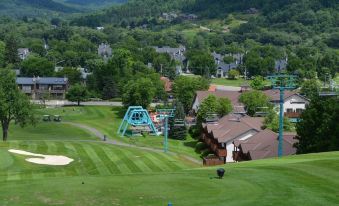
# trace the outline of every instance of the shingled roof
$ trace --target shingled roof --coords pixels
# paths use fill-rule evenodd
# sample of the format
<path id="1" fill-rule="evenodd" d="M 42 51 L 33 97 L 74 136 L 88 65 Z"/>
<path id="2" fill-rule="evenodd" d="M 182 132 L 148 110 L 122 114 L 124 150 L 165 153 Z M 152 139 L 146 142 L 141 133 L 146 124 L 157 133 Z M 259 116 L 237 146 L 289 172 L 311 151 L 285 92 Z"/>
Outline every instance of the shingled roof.
<path id="1" fill-rule="evenodd" d="M 261 131 L 247 140 L 235 140 L 234 145 L 239 148 L 244 154 L 248 154 L 251 160 L 269 158 L 277 156 L 278 152 L 278 134 L 268 129 L 264 129 L 266 130 Z M 287 155 L 296 154 L 296 149 L 292 145 L 297 141 L 294 139 L 295 135 L 291 133 L 284 135 L 283 155 Z"/>
<path id="2" fill-rule="evenodd" d="M 237 118 L 239 119 L 234 119 L 234 116 L 230 115 L 227 115 L 222 118 L 215 124 L 203 124 L 203 126 L 209 133 L 213 134 L 213 136 L 219 143 L 223 143 L 228 142 L 247 132 L 252 131 L 256 131 L 258 132 L 262 130 L 261 128 L 263 124 L 263 118 L 259 117 L 247 117 L 249 116 L 241 117 Z"/>
<path id="3" fill-rule="evenodd" d="M 196 97 L 197 99 L 200 103 L 206 98 L 210 95 L 213 95 L 219 98 L 229 98 L 233 105 L 239 105 L 241 104 L 238 99 L 241 94 L 239 91 L 221 91 L 215 90 L 217 91 L 197 91 L 196 93 Z"/>

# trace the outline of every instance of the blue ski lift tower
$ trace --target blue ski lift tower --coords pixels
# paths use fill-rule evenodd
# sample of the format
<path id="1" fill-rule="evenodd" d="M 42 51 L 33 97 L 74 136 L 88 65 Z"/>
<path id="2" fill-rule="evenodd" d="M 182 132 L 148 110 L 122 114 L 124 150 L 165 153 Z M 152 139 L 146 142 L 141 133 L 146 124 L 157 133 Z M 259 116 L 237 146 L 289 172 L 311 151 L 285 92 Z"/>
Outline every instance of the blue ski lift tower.
<path id="1" fill-rule="evenodd" d="M 271 81 L 273 89 L 276 89 L 280 91 L 280 105 L 279 124 L 279 134 L 278 141 L 279 139 L 278 149 L 278 157 L 282 157 L 283 153 L 283 126 L 284 110 L 283 105 L 284 107 L 284 91 L 287 90 L 292 90 L 296 88 L 296 84 L 295 84 L 297 76 L 293 75 L 289 75 L 280 74 L 276 75 L 269 76 L 266 78 Z"/>

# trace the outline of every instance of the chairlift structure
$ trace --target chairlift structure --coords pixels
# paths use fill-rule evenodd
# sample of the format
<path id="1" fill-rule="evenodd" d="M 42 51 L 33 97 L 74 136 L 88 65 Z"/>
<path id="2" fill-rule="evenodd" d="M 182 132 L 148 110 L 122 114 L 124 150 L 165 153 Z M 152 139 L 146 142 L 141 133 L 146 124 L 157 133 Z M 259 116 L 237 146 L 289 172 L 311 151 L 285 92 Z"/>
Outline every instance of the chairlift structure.
<path id="1" fill-rule="evenodd" d="M 280 103 L 279 122 L 279 134 L 278 141 L 279 139 L 278 150 L 278 157 L 282 157 L 283 153 L 283 124 L 284 110 L 283 105 L 284 107 L 284 91 L 287 90 L 292 90 L 296 88 L 296 82 L 297 76 L 295 75 L 290 75 L 279 74 L 275 75 L 269 76 L 266 78 L 271 81 L 273 89 L 276 89 L 280 91 Z"/>
<path id="2" fill-rule="evenodd" d="M 268 115 L 268 112 L 269 108 L 267 107 L 257 107 L 256 110 L 255 114 L 254 115 L 254 116 L 259 117 L 264 117 Z"/>
<path id="3" fill-rule="evenodd" d="M 157 109 L 156 111 L 160 118 L 160 119 L 164 121 L 164 152 L 166 153 L 168 150 L 168 129 L 169 131 L 168 124 L 168 120 L 169 118 L 173 118 L 175 115 L 175 109 Z"/>
<path id="4" fill-rule="evenodd" d="M 127 130 L 130 126 L 135 127 L 149 127 L 151 133 L 152 133 L 158 136 L 158 132 L 151 119 L 147 110 L 142 108 L 141 106 L 130 106 L 125 114 L 124 118 L 117 132 L 119 136 L 125 136 Z"/>

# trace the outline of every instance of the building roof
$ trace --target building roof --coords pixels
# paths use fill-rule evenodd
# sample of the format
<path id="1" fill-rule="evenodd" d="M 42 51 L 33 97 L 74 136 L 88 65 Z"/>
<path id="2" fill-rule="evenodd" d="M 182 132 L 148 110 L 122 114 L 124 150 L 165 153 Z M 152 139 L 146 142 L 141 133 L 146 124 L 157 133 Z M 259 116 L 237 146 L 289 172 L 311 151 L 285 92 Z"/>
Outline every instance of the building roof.
<path id="1" fill-rule="evenodd" d="M 172 59 L 176 60 L 174 61 L 184 62 L 186 59 L 184 52 L 186 51 L 186 47 L 185 47 L 181 45 L 178 48 L 174 48 L 166 46 L 162 47 L 153 47 L 156 51 L 158 53 L 166 53 L 170 55 Z"/>
<path id="2" fill-rule="evenodd" d="M 196 94 L 196 98 L 200 104 L 205 98 L 206 98 L 210 95 L 214 95 L 219 98 L 229 98 L 233 105 L 241 105 L 241 104 L 238 99 L 241 94 L 239 91 L 221 91 L 215 90 L 217 91 L 197 91 Z"/>
<path id="3" fill-rule="evenodd" d="M 263 91 L 270 99 L 272 101 L 279 101 L 280 99 L 280 91 L 278 90 L 270 89 L 272 90 L 267 90 Z M 284 99 L 286 99 L 292 96 L 297 94 L 297 92 L 296 91 L 286 90 L 285 89 L 284 95 Z"/>
<path id="4" fill-rule="evenodd" d="M 259 159 L 274 157 L 276 157 L 278 153 L 278 134 L 268 129 L 263 130 L 257 133 L 257 134 L 246 140 L 238 140 L 234 141 L 234 146 L 239 147 L 241 151 L 245 154 L 249 154 L 249 155 L 252 160 Z M 283 155 L 288 155 L 295 154 L 296 150 L 293 146 L 293 145 L 296 141 L 294 138 L 295 135 L 290 134 L 288 135 L 284 136 L 284 140 Z"/>
<path id="5" fill-rule="evenodd" d="M 66 85 L 68 82 L 68 78 L 64 78 L 50 77 L 32 77 L 34 78 L 28 77 L 17 77 L 16 82 L 17 84 L 22 85 L 32 85 L 36 83 L 36 84 L 61 85 Z"/>
<path id="6" fill-rule="evenodd" d="M 231 115 L 227 115 L 222 118 L 215 124 L 203 124 L 203 126 L 208 132 L 212 134 L 215 139 L 220 143 L 225 143 L 233 140 L 239 136 L 248 132 L 253 131 L 259 132 L 261 129 L 263 122 L 264 119 L 260 117 L 248 117 L 248 116 L 236 118 Z"/>

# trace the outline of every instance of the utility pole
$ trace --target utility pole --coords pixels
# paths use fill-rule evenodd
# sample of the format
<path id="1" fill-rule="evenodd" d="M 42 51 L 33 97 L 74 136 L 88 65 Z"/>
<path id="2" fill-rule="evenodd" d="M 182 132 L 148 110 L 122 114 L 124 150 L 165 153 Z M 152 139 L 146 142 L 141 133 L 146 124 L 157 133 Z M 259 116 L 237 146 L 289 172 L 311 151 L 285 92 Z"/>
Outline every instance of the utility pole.
<path id="1" fill-rule="evenodd" d="M 296 88 L 296 86 L 295 81 L 297 77 L 294 75 L 275 75 L 271 76 L 268 76 L 267 79 L 269 79 L 272 83 L 273 90 L 274 89 L 276 89 L 280 91 L 280 99 L 279 106 L 280 104 L 279 121 L 279 133 L 278 142 L 279 140 L 278 147 L 278 157 L 282 157 L 283 155 L 283 133 L 284 105 L 284 91 L 287 90 L 292 90 Z"/>

